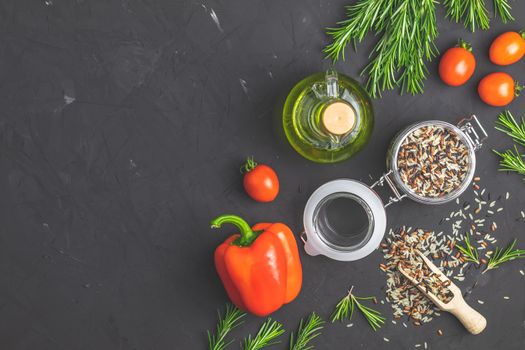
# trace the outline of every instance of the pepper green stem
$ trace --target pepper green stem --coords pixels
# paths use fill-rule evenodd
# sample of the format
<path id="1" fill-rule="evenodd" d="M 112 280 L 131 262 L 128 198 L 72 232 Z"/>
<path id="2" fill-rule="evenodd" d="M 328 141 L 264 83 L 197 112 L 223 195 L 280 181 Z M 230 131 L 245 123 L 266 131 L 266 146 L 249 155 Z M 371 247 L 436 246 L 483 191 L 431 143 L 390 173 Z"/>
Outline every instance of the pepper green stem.
<path id="1" fill-rule="evenodd" d="M 239 246 L 250 246 L 257 237 L 257 233 L 253 231 L 249 224 L 245 220 L 238 216 L 234 215 L 222 215 L 217 217 L 211 221 L 211 228 L 219 228 L 225 223 L 235 225 L 239 229 L 240 237 L 233 242 L 232 243 Z"/>
<path id="2" fill-rule="evenodd" d="M 524 41 L 525 39 L 525 30 L 522 30 L 518 32 L 523 39 Z"/>

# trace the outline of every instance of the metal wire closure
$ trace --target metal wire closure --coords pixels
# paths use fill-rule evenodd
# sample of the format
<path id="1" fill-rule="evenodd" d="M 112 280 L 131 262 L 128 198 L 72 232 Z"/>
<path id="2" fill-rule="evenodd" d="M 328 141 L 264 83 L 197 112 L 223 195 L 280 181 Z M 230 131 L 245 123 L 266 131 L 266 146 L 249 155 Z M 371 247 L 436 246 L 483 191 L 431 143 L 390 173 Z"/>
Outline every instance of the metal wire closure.
<path id="1" fill-rule="evenodd" d="M 476 116 L 474 115 L 470 115 L 472 116 L 461 119 L 457 125 L 465 134 L 474 147 L 475 151 L 479 150 L 482 146 L 484 141 L 488 138 L 488 135 Z"/>
<path id="2" fill-rule="evenodd" d="M 380 177 L 380 179 L 370 186 L 370 188 L 374 188 L 376 186 L 383 186 L 385 181 L 394 194 L 394 196 L 389 196 L 389 201 L 384 206 L 385 208 L 394 203 L 400 202 L 403 198 L 407 197 L 407 194 L 401 194 L 397 187 L 396 187 L 394 182 L 391 178 L 390 176 L 393 172 L 393 170 L 391 170 L 387 172 L 387 173 Z"/>

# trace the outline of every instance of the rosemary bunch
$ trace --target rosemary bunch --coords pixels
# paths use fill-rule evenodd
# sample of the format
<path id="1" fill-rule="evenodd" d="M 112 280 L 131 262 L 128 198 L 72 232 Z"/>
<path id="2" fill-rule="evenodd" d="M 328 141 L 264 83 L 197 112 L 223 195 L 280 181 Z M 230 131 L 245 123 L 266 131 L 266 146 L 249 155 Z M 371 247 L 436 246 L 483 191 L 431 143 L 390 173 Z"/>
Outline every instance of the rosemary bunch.
<path id="1" fill-rule="evenodd" d="M 354 287 L 352 286 L 348 293 L 344 298 L 340 300 L 335 309 L 331 317 L 332 323 L 338 321 L 342 321 L 346 319 L 351 320 L 356 307 L 364 316 L 371 327 L 375 331 L 381 327 L 384 323 L 385 319 L 380 312 L 364 305 L 359 301 L 368 300 L 374 300 L 376 297 L 358 297 L 352 294 L 353 289 Z"/>
<path id="2" fill-rule="evenodd" d="M 255 337 L 248 335 L 248 337 L 244 339 L 244 343 L 241 350 L 258 350 L 268 346 L 273 345 L 279 343 L 276 339 L 285 332 L 283 325 L 279 323 L 268 318 L 263 324 L 260 328 L 258 332 Z"/>
<path id="3" fill-rule="evenodd" d="M 215 334 L 208 330 L 207 332 L 208 340 L 208 350 L 220 350 L 224 349 L 231 344 L 233 340 L 226 342 L 225 337 L 230 331 L 238 326 L 244 322 L 241 319 L 247 314 L 230 304 L 228 303 L 223 317 L 218 310 L 219 321 L 217 325 Z"/>
<path id="4" fill-rule="evenodd" d="M 464 240 L 465 244 L 465 246 L 459 245 L 461 244 L 456 244 L 455 247 L 461 252 L 464 257 L 465 260 L 473 262 L 477 264 L 479 264 L 479 256 L 476 248 L 472 246 L 472 245 L 470 241 L 470 235 L 467 233 Z"/>
<path id="5" fill-rule="evenodd" d="M 525 147 L 525 122 L 522 117 L 519 124 L 510 111 L 507 110 L 499 114 L 495 129 L 504 133 L 513 138 L 515 142 Z"/>
<path id="6" fill-rule="evenodd" d="M 514 260 L 520 258 L 525 258 L 525 250 L 518 249 L 514 249 L 516 242 L 515 238 L 512 243 L 504 250 L 500 250 L 498 246 L 494 253 L 488 261 L 487 266 L 483 272 L 484 273 L 492 269 L 499 268 L 500 265 L 506 262 Z"/>
<path id="7" fill-rule="evenodd" d="M 370 61 L 361 74 L 367 76 L 366 88 L 372 97 L 380 97 L 383 91 L 400 87 L 402 92 L 414 94 L 423 92 L 424 84 L 427 74 L 426 62 L 431 61 L 437 52 L 434 42 L 438 35 L 436 23 L 436 0 L 359 0 L 354 4 L 346 7 L 347 19 L 337 23 L 336 27 L 327 28 L 327 33 L 333 41 L 323 49 L 326 56 L 335 62 L 341 58 L 345 59 L 345 48 L 351 41 L 354 45 L 362 41 L 369 32 L 375 34 L 379 39 L 369 56 Z M 477 28 L 488 29 L 490 20 L 484 0 L 444 0 L 447 16 L 457 22 L 461 22 L 473 32 Z M 493 0 L 495 14 L 500 17 L 504 23 L 513 19 L 509 0 Z"/>
<path id="8" fill-rule="evenodd" d="M 290 350 L 309 350 L 314 348 L 314 346 L 308 344 L 315 338 L 320 335 L 323 328 L 324 321 L 314 312 L 312 312 L 306 322 L 304 324 L 303 319 L 301 319 L 297 333 L 297 337 L 295 337 L 293 331 L 290 337 Z"/>

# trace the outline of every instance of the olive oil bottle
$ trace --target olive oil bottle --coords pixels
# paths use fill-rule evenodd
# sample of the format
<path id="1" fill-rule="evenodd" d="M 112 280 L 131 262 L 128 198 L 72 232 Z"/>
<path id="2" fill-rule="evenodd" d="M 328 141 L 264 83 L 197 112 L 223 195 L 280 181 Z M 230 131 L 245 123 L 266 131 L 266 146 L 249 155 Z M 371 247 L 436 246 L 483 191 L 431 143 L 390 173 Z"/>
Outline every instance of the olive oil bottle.
<path id="1" fill-rule="evenodd" d="M 285 102 L 283 110 L 283 127 L 287 138 L 292 147 L 304 157 L 312 161 L 322 163 L 332 163 L 346 160 L 363 148 L 371 136 L 374 122 L 373 111 L 371 101 L 365 90 L 354 80 L 331 69 L 326 72 L 314 74 L 302 80 L 293 87 Z"/>

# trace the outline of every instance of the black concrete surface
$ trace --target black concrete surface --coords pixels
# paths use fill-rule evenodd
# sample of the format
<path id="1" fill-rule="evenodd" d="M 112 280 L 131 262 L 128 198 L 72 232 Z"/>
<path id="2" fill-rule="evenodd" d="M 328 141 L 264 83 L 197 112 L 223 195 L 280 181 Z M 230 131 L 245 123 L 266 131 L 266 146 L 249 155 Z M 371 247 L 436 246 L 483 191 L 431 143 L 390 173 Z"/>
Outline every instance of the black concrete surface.
<path id="1" fill-rule="evenodd" d="M 451 121 L 472 113 L 478 114 L 491 135 L 478 155 L 477 174 L 493 198 L 510 191 L 511 197 L 498 217 L 498 244 L 504 245 L 515 237 L 525 249 L 525 222 L 515 220 L 525 206 L 525 185 L 520 176 L 497 172 L 498 159 L 490 150 L 510 147 L 510 139 L 492 129 L 500 108 L 487 107 L 477 98 L 476 83 L 486 74 L 500 69 L 525 82 L 525 61 L 503 68 L 491 65 L 486 54 L 492 39 L 503 31 L 524 28 L 525 2 L 512 0 L 516 22 L 505 25 L 494 19 L 490 30 L 472 33 L 445 19 L 441 5 L 438 11 L 440 37 L 436 43 L 441 51 L 455 44 L 459 36 L 472 43 L 478 64 L 474 77 L 464 87 L 452 88 L 442 84 L 436 74 L 437 60 L 427 66 L 430 71 L 424 94 L 412 96 L 389 92 L 374 101 L 376 124 L 371 142 L 361 154 L 338 165 L 318 165 L 303 159 L 288 146 L 279 131 L 279 116 L 284 96 L 299 79 L 329 67 L 320 51 L 328 41 L 323 29 L 344 18 L 344 5 L 353 1 L 304 1 L 48 0 L 2 0 L 0 10 L 0 348 L 9 350 L 110 349 L 206 349 L 206 330 L 216 325 L 216 310 L 228 301 L 213 266 L 213 250 L 233 229 L 209 230 L 209 220 L 221 213 L 238 213 L 250 221 L 282 221 L 300 234 L 303 207 L 311 192 L 326 181 L 345 176 L 370 182 L 385 170 L 385 151 L 394 133 L 411 122 L 433 118 Z M 479 281 L 467 299 L 489 320 L 485 333 L 472 337 L 448 313 L 422 327 L 393 325 L 389 305 L 377 305 L 388 318 L 386 326 L 374 333 L 358 315 L 351 329 L 344 324 L 329 324 L 315 343 L 317 349 L 409 349 L 426 341 L 429 349 L 525 349 L 525 278 L 518 271 L 525 268 L 525 261 L 516 261 L 482 276 L 474 269 L 460 285 L 464 289 Z M 305 284 L 299 298 L 272 315 L 290 331 L 313 309 L 327 320 L 338 300 L 352 283 L 361 294 L 384 298 L 385 277 L 377 268 L 382 259 L 379 251 L 358 262 L 343 263 L 306 255 L 301 248 Z M 248 154 L 275 167 L 281 178 L 281 193 L 275 202 L 261 205 L 250 200 L 242 190 L 239 166 Z M 457 205 L 425 206 L 407 200 L 388 209 L 389 228 L 405 224 L 433 229 Z M 371 36 L 336 69 L 357 79 L 375 39 Z M 235 333 L 234 350 L 244 335 L 255 332 L 263 320 L 252 316 Z M 509 105 L 515 115 L 525 115 L 525 97 Z M 287 334 L 274 349 L 287 349 Z M 460 199 L 470 200 L 471 190 Z"/>

